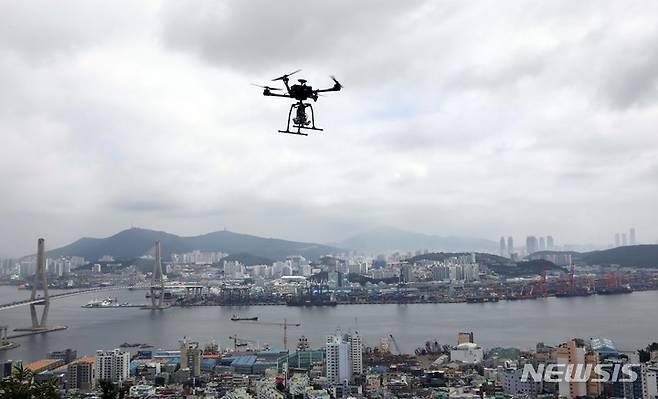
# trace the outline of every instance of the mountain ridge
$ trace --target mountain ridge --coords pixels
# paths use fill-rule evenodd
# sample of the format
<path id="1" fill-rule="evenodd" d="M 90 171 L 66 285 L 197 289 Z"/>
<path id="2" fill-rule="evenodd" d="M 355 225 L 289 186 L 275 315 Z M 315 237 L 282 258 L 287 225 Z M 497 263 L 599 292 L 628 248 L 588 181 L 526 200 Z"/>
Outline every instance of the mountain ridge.
<path id="1" fill-rule="evenodd" d="M 311 259 L 316 259 L 323 255 L 340 251 L 339 249 L 327 245 L 263 237 L 232 232 L 227 230 L 217 231 L 195 236 L 179 236 L 168 232 L 139 228 L 131 228 L 104 238 L 83 237 L 70 244 L 48 251 L 47 256 L 82 256 L 89 260 L 96 260 L 105 255 L 109 255 L 117 259 L 133 259 L 149 253 L 154 246 L 154 241 L 160 241 L 164 257 L 168 257 L 172 253 L 183 253 L 195 250 L 206 251 L 219 251 L 231 254 L 248 253 L 254 256 L 276 260 L 281 260 L 290 255 L 301 255 Z"/>

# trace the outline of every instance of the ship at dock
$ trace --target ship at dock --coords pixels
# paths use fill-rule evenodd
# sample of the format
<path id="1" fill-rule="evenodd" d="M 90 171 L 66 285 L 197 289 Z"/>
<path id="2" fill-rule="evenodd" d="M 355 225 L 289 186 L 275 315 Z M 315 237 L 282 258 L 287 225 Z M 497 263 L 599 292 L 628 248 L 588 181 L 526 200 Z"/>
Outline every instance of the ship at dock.
<path id="1" fill-rule="evenodd" d="M 624 294 L 633 293 L 633 289 L 629 286 L 631 285 L 625 284 L 627 285 L 623 285 L 611 287 L 603 287 L 597 290 L 597 295 L 609 295 Z"/>
<path id="2" fill-rule="evenodd" d="M 337 306 L 337 301 L 330 297 L 321 297 L 313 296 L 309 297 L 305 296 L 301 296 L 299 297 L 294 297 L 287 300 L 286 305 L 289 306 Z"/>
<path id="3" fill-rule="evenodd" d="M 306 282 L 305 286 L 298 287 L 294 295 L 288 297 L 286 301 L 286 306 L 337 306 L 337 301 L 334 295 L 329 291 L 327 279 L 322 277 L 316 277 L 315 280 L 312 276 L 311 280 Z"/>
<path id="4" fill-rule="evenodd" d="M 579 289 L 573 289 L 565 291 L 556 292 L 554 297 L 560 297 L 558 298 L 567 297 L 585 297 L 590 296 L 594 294 L 590 289 L 586 288 L 581 288 Z"/>
<path id="5" fill-rule="evenodd" d="M 466 298 L 466 302 L 469 303 L 483 303 L 498 302 L 499 298 L 496 296 L 470 296 Z"/>
<path id="6" fill-rule="evenodd" d="M 104 299 L 94 299 L 90 301 L 86 304 L 80 307 L 87 308 L 108 308 L 123 307 L 127 307 L 131 305 L 127 303 L 119 303 L 117 298 L 108 297 Z"/>
<path id="7" fill-rule="evenodd" d="M 599 295 L 609 295 L 626 294 L 634 292 L 629 283 L 624 281 L 622 274 L 617 272 L 609 272 L 611 273 L 606 273 L 604 277 L 599 286 L 597 286 L 596 293 Z"/>

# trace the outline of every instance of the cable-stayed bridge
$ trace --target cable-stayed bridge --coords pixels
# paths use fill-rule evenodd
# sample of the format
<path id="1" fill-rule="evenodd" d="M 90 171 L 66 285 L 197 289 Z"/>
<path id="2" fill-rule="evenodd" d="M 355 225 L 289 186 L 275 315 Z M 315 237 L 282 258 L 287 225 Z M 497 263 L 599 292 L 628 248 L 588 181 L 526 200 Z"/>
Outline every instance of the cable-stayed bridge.
<path id="1" fill-rule="evenodd" d="M 137 285 L 103 286 L 70 291 L 54 294 L 49 294 L 48 287 L 44 243 L 44 239 L 40 238 L 38 242 L 37 255 L 37 265 L 29 298 L 8 303 L 0 304 L 0 311 L 24 306 L 28 306 L 30 310 L 31 326 L 27 328 L 19 328 L 14 331 L 21 331 L 29 335 L 65 329 L 67 327 L 61 326 L 50 327 L 47 323 L 51 301 L 84 294 L 125 289 L 145 289 L 150 290 L 151 303 L 142 308 L 156 310 L 162 310 L 168 308 L 170 304 L 164 303 L 165 289 L 182 288 L 191 294 L 197 295 L 202 293 L 205 286 L 198 284 L 165 284 L 162 269 L 160 255 L 160 241 L 155 242 L 155 258 L 151 282 Z M 0 326 L 4 330 L 0 337 L 0 347 L 7 343 L 6 326 Z M 37 307 L 42 307 L 40 318 L 37 311 Z"/>

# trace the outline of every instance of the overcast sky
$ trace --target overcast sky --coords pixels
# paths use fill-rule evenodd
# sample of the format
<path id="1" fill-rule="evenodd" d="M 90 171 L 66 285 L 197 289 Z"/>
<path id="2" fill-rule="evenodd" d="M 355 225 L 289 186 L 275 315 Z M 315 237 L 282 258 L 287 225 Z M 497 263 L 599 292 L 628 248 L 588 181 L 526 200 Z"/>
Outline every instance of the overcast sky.
<path id="1" fill-rule="evenodd" d="M 0 11 L 0 255 L 11 256 L 34 252 L 37 237 L 44 236 L 52 249 L 83 236 L 105 237 L 132 225 L 190 235 L 222 229 L 281 238 L 330 242 L 377 225 L 389 225 L 426 233 L 473 236 L 496 239 L 501 235 L 553 234 L 558 242 L 610 244 L 614 233 L 636 226 L 640 241 L 655 243 L 658 231 L 658 2 L 646 1 L 295 1 L 174 1 L 170 2 L 1 0 Z M 331 93 L 316 103 L 317 124 L 326 131 L 306 138 L 275 133 L 285 125 L 289 101 L 265 97 L 249 82 L 262 83 L 298 67 L 314 87 L 332 85 L 328 75 L 336 75 L 346 87 L 341 93 Z"/>

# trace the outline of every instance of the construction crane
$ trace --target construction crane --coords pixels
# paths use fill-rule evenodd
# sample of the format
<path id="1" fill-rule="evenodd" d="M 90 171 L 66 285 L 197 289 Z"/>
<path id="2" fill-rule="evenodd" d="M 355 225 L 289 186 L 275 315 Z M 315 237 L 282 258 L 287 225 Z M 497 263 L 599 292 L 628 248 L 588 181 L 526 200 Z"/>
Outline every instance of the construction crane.
<path id="1" fill-rule="evenodd" d="M 248 321 L 242 321 L 245 323 L 251 324 L 266 325 L 270 325 L 279 326 L 283 328 L 283 342 L 284 350 L 287 350 L 288 348 L 287 331 L 289 327 L 300 327 L 302 323 L 288 323 L 286 318 L 281 322 L 270 322 Z"/>
<path id="2" fill-rule="evenodd" d="M 539 293 L 538 295 L 542 297 L 546 297 L 547 295 L 547 272 L 546 267 L 544 267 L 540 276 L 539 284 L 538 289 L 539 289 Z"/>
<path id="3" fill-rule="evenodd" d="M 234 350 L 237 351 L 238 347 L 242 347 L 246 346 L 250 343 L 255 343 L 257 342 L 252 340 L 241 338 L 239 338 L 237 334 L 232 335 L 234 336 L 229 336 L 229 339 L 233 341 L 234 343 Z"/>
<path id="4" fill-rule="evenodd" d="M 389 334 L 390 339 L 391 337 L 391 342 L 392 342 L 398 355 L 401 355 L 402 353 L 400 349 L 396 340 L 392 334 Z"/>

